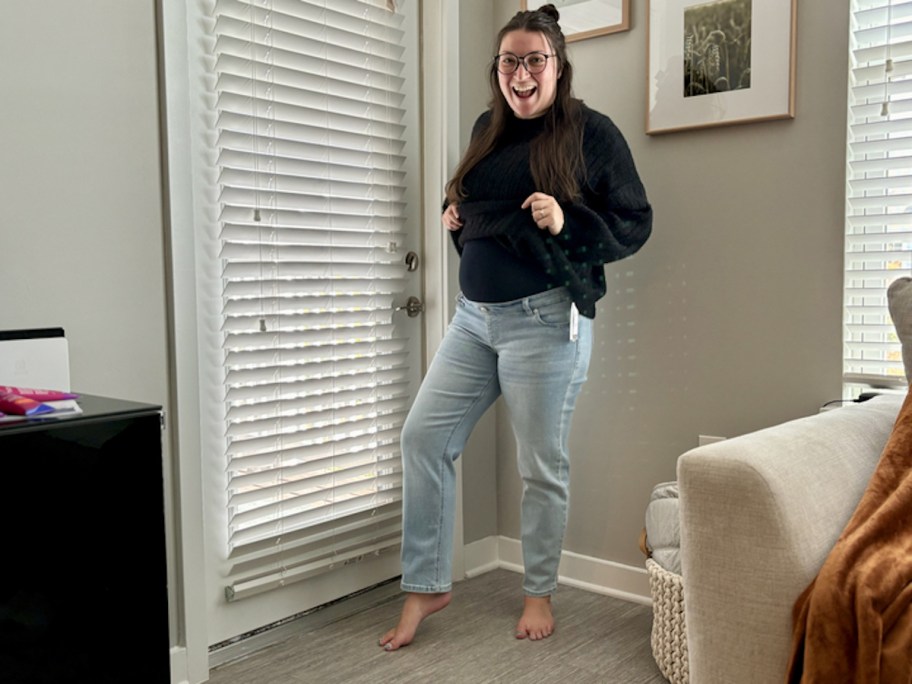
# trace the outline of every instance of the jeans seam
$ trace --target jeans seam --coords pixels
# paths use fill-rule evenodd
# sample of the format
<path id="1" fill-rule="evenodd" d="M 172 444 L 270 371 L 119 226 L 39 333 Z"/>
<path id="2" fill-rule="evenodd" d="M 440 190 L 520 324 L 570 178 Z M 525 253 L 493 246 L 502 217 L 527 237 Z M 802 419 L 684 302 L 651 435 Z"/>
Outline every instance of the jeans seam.
<path id="1" fill-rule="evenodd" d="M 468 405 L 457 423 L 450 432 L 443 450 L 444 456 L 450 451 L 450 445 L 457 430 L 474 407 L 478 405 L 490 386 L 492 381 L 497 377 L 497 373 L 492 373 L 485 385 L 483 390 L 476 395 L 475 399 L 472 403 Z M 440 582 L 440 548 L 443 525 L 443 497 L 446 495 L 441 494 L 437 522 L 437 552 L 434 561 L 434 580 L 439 586 Z M 445 463 L 444 459 L 440 458 L 440 476 L 439 481 L 443 483 L 443 470 Z"/>
<path id="2" fill-rule="evenodd" d="M 441 496 L 439 502 L 437 531 L 437 546 L 435 556 L 435 561 L 434 576 L 436 585 L 440 587 L 440 560 L 441 556 L 442 530 L 444 522 L 444 501 L 445 493 L 441 491 Z M 454 435 L 472 409 L 477 406 L 497 375 L 496 373 L 492 373 L 482 391 L 478 393 L 473 402 L 468 406 L 459 420 L 454 426 L 444 445 L 443 455 L 445 458 L 449 450 L 450 444 Z M 439 461 L 438 481 L 443 482 L 443 470 L 445 466 L 445 459 L 441 458 Z"/>
<path id="3" fill-rule="evenodd" d="M 562 482 L 565 469 L 563 457 L 566 427 L 564 417 L 567 404 L 567 400 L 574 385 L 574 381 L 578 372 L 581 355 L 579 342 L 577 341 L 574 347 L 574 356 L 571 371 L 568 375 L 568 381 L 564 392 L 563 407 L 559 417 L 558 442 L 558 466 L 557 470 L 558 480 Z M 562 512 L 561 536 L 558 542 L 558 548 L 562 550 L 568 515 L 569 501 L 565 501 Z M 524 593 L 529 596 L 538 597 L 550 595 L 556 591 L 557 584 L 556 579 L 548 590 L 540 591 L 531 591 L 524 586 Z M 569 479 L 567 485 L 567 494 L 569 497 Z M 565 460 L 569 461 L 569 452 Z"/>
<path id="4" fill-rule="evenodd" d="M 580 356 L 580 344 L 578 339 L 574 345 L 574 358 L 570 376 L 565 391 L 563 402 L 564 410 L 566 410 L 567 400 L 573 386 L 579 366 Z M 564 433 L 568 431 L 564 418 L 564 411 L 562 411 L 560 421 L 559 438 L 562 451 L 565 439 L 569 440 L 569 435 Z M 564 465 L 563 458 L 560 463 L 561 471 L 561 476 Z"/>
<path id="5" fill-rule="evenodd" d="M 443 528 L 444 520 L 445 499 L 447 494 L 441 486 L 441 495 L 439 501 L 437 532 L 437 546 L 435 554 L 434 580 L 435 585 L 439 586 L 440 582 L 441 548 L 442 538 L 444 534 Z M 439 459 L 438 482 L 443 483 L 444 481 L 443 473 L 447 456 L 447 449 L 444 447 L 443 457 Z M 446 444 L 449 445 L 449 437 Z"/>
<path id="6" fill-rule="evenodd" d="M 564 411 L 566 411 L 568 398 L 573 388 L 579 366 L 580 354 L 580 345 L 578 340 L 574 346 L 574 361 L 568 384 L 566 386 L 560 425 L 560 452 L 561 456 L 559 464 L 559 477 L 562 482 L 565 475 L 564 471 L 565 467 L 567 471 L 566 475 L 567 481 L 567 499 L 564 503 L 562 513 L 562 531 L 559 545 L 559 549 L 563 549 L 563 541 L 566 531 L 568 517 L 569 501 L 569 440 L 568 427 L 565 423 Z M 565 442 L 567 451 L 566 460 L 563 456 Z"/>

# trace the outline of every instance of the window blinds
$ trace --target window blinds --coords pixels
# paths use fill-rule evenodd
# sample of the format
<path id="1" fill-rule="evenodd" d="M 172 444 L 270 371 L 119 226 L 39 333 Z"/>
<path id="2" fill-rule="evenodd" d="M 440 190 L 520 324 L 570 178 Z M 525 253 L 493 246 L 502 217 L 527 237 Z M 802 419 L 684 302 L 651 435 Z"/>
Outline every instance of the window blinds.
<path id="1" fill-rule="evenodd" d="M 845 302 L 845 352 L 844 373 L 846 381 L 884 386 L 905 384 L 901 348 L 888 312 L 886 290 L 889 284 L 898 277 L 912 274 L 912 107 L 912 0 L 852 0 L 850 80 L 849 88 Z"/>
<path id="2" fill-rule="evenodd" d="M 393 324 L 393 298 L 404 289 L 406 271 L 399 250 L 405 228 L 404 81 L 401 18 L 386 1 L 217 0 L 214 19 L 220 243 L 222 265 L 230 576 L 226 596 L 235 600 L 398 548 L 400 529 L 401 471 L 398 437 L 409 399 L 407 341 L 398 337 Z"/>

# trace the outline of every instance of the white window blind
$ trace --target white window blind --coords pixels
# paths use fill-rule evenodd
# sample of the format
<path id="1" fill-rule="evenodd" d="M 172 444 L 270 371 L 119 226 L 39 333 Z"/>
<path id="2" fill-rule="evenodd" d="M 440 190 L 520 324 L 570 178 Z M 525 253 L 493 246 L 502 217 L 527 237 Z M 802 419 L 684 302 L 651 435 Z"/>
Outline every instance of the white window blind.
<path id="1" fill-rule="evenodd" d="M 402 244 L 405 221 L 404 89 L 401 17 L 387 0 L 216 0 L 214 28 L 222 283 L 230 575 L 226 596 L 232 601 L 398 548 L 400 531 L 401 471 L 398 438 L 409 399 L 407 344 L 397 337 L 393 323 L 394 297 L 405 289 L 406 271 L 396 245 Z"/>
<path id="2" fill-rule="evenodd" d="M 905 384 L 900 344 L 888 312 L 886 290 L 890 283 L 898 277 L 912 274 L 912 95 L 912 0 L 852 0 L 850 74 L 849 88 L 845 302 L 844 376 L 846 381 L 885 386 Z"/>

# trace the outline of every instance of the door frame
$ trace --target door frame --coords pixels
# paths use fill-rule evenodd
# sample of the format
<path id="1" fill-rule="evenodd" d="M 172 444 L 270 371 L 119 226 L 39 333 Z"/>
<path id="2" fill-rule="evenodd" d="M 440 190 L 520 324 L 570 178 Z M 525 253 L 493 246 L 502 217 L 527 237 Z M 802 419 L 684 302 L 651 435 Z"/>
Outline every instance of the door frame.
<path id="1" fill-rule="evenodd" d="M 169 534 L 169 600 L 171 616 L 171 684 L 197 684 L 209 679 L 209 671 L 203 518 L 203 474 L 201 464 L 199 365 L 196 305 L 194 299 L 177 294 L 195 290 L 194 200 L 191 167 L 191 66 L 188 55 L 188 21 L 186 0 L 155 0 L 158 34 L 163 209 L 163 237 L 165 245 L 169 359 L 169 397 L 173 415 L 167 420 L 171 457 L 172 486 L 165 496 L 173 522 Z M 420 67 L 422 202 L 423 248 L 425 368 L 439 345 L 450 319 L 452 294 L 449 237 L 440 224 L 440 193 L 459 156 L 459 0 L 415 0 L 419 5 L 421 63 Z M 457 511 L 454 535 L 453 577 L 464 576 L 462 482 L 461 465 L 457 461 Z"/>
<path id="2" fill-rule="evenodd" d="M 420 0 L 421 52 L 422 143 L 424 252 L 425 334 L 425 370 L 440 344 L 453 312 L 452 306 L 456 291 L 455 276 L 450 267 L 452 260 L 451 238 L 441 224 L 441 193 L 460 157 L 460 113 L 459 0 Z M 455 463 L 457 490 L 452 571 L 454 580 L 465 576 L 462 471 L 462 458 Z"/>

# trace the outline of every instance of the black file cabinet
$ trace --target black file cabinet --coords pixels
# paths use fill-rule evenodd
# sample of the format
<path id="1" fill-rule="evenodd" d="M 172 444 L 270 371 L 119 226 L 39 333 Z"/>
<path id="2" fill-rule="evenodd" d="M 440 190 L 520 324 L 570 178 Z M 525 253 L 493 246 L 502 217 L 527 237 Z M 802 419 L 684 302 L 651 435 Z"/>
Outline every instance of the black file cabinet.
<path id="1" fill-rule="evenodd" d="M 162 458 L 162 414 L 161 407 L 83 394 L 78 401 L 84 412 L 78 415 L 0 423 L 0 464 L 3 486 L 0 498 L 0 546 L 3 550 L 0 590 L 0 681 L 5 684 L 170 683 L 170 658 Z"/>

